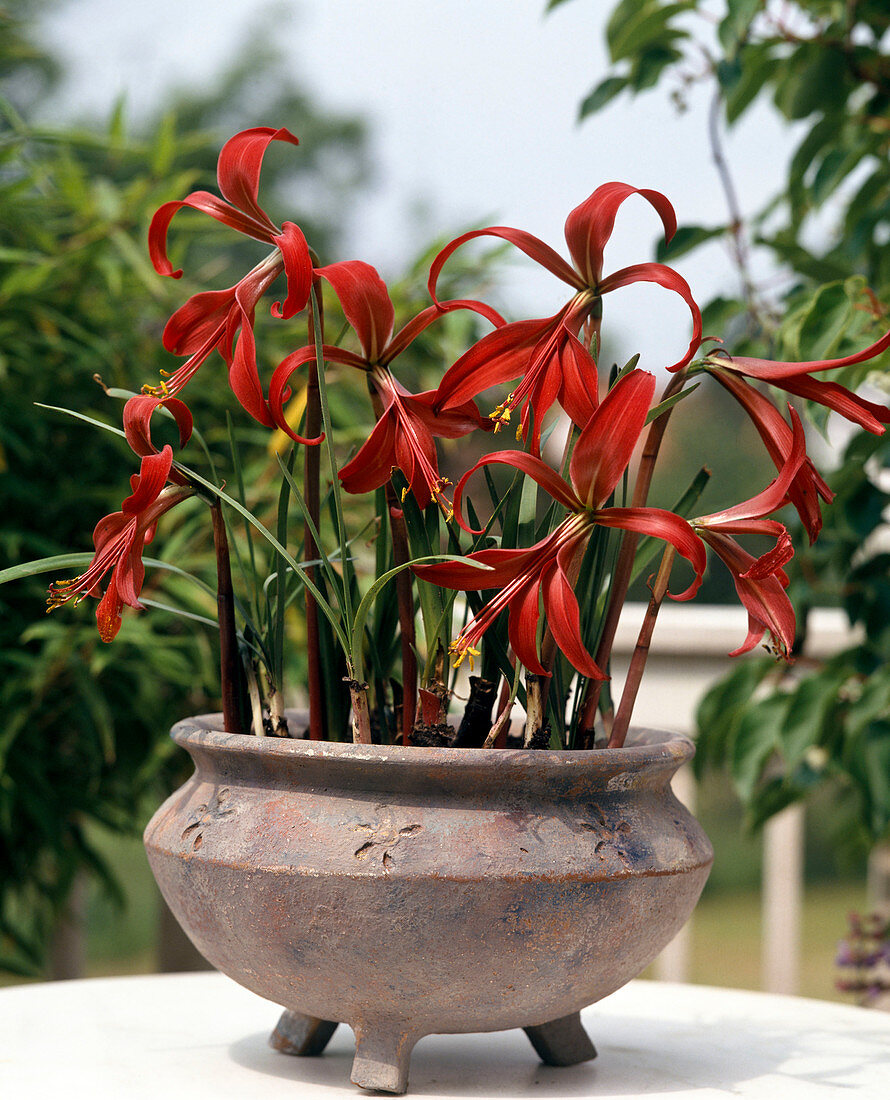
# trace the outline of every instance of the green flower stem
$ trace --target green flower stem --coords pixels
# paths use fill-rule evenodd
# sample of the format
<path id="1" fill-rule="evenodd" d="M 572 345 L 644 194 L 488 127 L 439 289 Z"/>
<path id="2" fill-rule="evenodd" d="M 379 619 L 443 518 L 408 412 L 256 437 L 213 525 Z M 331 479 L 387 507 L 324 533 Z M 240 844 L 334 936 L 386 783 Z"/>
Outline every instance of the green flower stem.
<path id="1" fill-rule="evenodd" d="M 212 526 L 217 568 L 217 602 L 220 640 L 220 666 L 223 715 L 225 733 L 242 733 L 241 717 L 242 709 L 240 663 L 235 622 L 232 580 L 226 528 L 220 501 L 216 499 L 211 505 Z"/>
<path id="2" fill-rule="evenodd" d="M 309 710 L 309 738 L 316 741 L 325 739 L 326 723 L 326 703 L 322 676 L 319 635 L 318 604 L 307 586 L 305 592 Z M 320 340 L 314 338 L 321 321 L 321 313 L 313 290 L 313 309 L 309 331 L 316 343 L 316 360 L 308 362 L 305 432 L 307 438 L 314 438 L 320 433 L 322 418 L 319 383 L 319 373 L 323 368 L 318 352 Z M 307 511 L 317 531 L 320 518 L 320 447 L 306 446 L 304 460 L 304 491 Z M 305 559 L 312 561 L 318 558 L 320 551 L 313 536 L 312 525 L 307 522 L 304 526 Z M 309 573 L 314 582 L 315 572 L 314 566 Z"/>

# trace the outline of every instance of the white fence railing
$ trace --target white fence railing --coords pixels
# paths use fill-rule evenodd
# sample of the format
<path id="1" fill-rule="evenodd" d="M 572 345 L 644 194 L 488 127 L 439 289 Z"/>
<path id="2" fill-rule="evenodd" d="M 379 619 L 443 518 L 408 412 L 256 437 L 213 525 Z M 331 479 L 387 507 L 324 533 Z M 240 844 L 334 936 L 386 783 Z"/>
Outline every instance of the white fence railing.
<path id="1" fill-rule="evenodd" d="M 739 659 L 726 656 L 740 645 L 747 633 L 747 614 L 742 607 L 667 604 L 660 611 L 645 673 L 634 711 L 634 724 L 693 734 L 695 727 L 695 711 L 704 692 Z M 771 992 L 794 993 L 798 990 L 803 869 L 804 811 L 796 805 L 775 816 L 764 830 L 762 898 L 763 924 L 762 957 L 762 987 Z M 806 656 L 824 658 L 857 640 L 842 612 L 822 609 L 811 613 Z M 618 699 L 646 606 L 630 604 L 624 612 L 616 638 L 613 665 L 613 696 Z M 665 980 L 682 981 L 688 979 L 692 925 L 687 925 L 659 958 L 655 972 Z M 694 812 L 696 799 L 695 782 L 690 770 L 685 767 L 674 780 L 677 796 Z"/>

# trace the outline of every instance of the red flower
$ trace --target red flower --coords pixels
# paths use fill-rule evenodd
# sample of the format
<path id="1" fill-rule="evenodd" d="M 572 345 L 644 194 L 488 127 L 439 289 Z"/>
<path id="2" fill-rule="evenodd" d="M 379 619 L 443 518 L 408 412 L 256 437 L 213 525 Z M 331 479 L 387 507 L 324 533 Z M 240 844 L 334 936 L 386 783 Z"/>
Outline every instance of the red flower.
<path id="1" fill-rule="evenodd" d="M 483 338 L 450 368 L 439 387 L 439 402 L 445 410 L 468 400 L 486 388 L 522 376 L 519 384 L 492 415 L 497 429 L 509 422 L 512 408 L 521 408 L 520 438 L 528 432 L 529 414 L 533 414 L 532 447 L 538 453 L 542 418 L 556 400 L 578 426 L 586 424 L 597 405 L 598 380 L 595 362 L 577 337 L 584 322 L 595 315 L 603 294 L 638 281 L 655 282 L 680 295 L 689 307 L 693 320 L 693 336 L 686 354 L 671 369 L 675 370 L 689 363 L 701 340 L 701 314 L 684 279 L 670 268 L 656 263 L 633 265 L 603 278 L 603 249 L 610 236 L 619 206 L 632 194 L 641 194 L 660 215 L 668 241 L 676 231 L 676 218 L 670 202 L 658 191 L 638 189 L 615 182 L 603 185 L 569 215 L 564 230 L 574 267 L 533 235 L 507 227 L 492 227 L 463 234 L 445 247 L 434 260 L 429 277 L 429 291 L 435 300 L 438 275 L 449 256 L 465 241 L 484 235 L 507 239 L 574 289 L 574 296 L 552 317 L 509 324 Z"/>
<path id="2" fill-rule="evenodd" d="M 738 596 L 748 612 L 748 634 L 742 645 L 729 655 L 735 656 L 750 650 L 760 641 L 767 630 L 772 634 L 776 651 L 787 658 L 793 644 L 795 629 L 795 613 L 785 591 L 789 581 L 782 567 L 794 556 L 790 538 L 784 524 L 766 517 L 787 503 L 789 490 L 806 460 L 803 427 L 795 411 L 790 409 L 793 428 L 791 450 L 779 475 L 764 491 L 747 501 L 718 513 L 691 520 L 692 527 L 718 554 L 732 574 Z M 765 535 L 775 539 L 773 547 L 756 559 L 739 545 L 734 536 L 748 534 Z"/>
<path id="3" fill-rule="evenodd" d="M 593 528 L 598 525 L 642 532 L 671 542 L 693 566 L 696 575 L 690 587 L 674 599 L 690 599 L 700 585 L 706 562 L 703 544 L 684 518 L 657 508 L 602 508 L 625 471 L 647 418 L 655 385 L 653 375 L 635 369 L 616 384 L 582 430 L 570 463 L 571 485 L 532 454 L 509 450 L 485 456 L 461 480 L 455 494 L 455 513 L 462 526 L 469 531 L 460 514 L 460 500 L 468 478 L 483 465 L 499 462 L 523 470 L 571 513 L 552 533 L 527 550 L 487 549 L 468 555 L 472 560 L 491 567 L 486 572 L 467 564 L 449 562 L 413 568 L 422 579 L 458 590 L 500 588 L 451 646 L 458 664 L 465 655 L 476 656 L 479 640 L 503 609 L 509 610 L 508 631 L 511 645 L 523 666 L 540 675 L 549 674 L 539 659 L 535 643 L 541 598 L 554 641 L 581 675 L 602 680 L 604 676 L 584 646 L 580 631 L 580 613 L 574 590 L 581 559 Z"/>
<path id="4" fill-rule="evenodd" d="M 762 381 L 802 398 L 822 405 L 875 434 L 883 434 L 885 424 L 890 423 L 890 409 L 859 397 L 846 388 L 834 382 L 813 378 L 812 373 L 853 365 L 874 358 L 890 347 L 890 331 L 881 339 L 857 353 L 838 359 L 795 363 L 731 356 L 721 351 L 714 352 L 705 360 L 707 368 L 719 379 L 722 372 L 728 372 Z"/>
<path id="5" fill-rule="evenodd" d="M 388 366 L 444 311 L 466 308 L 481 313 L 495 324 L 504 324 L 499 314 L 478 302 L 455 300 L 428 307 L 393 336 L 394 310 L 386 287 L 373 267 L 360 261 L 348 261 L 317 269 L 316 274 L 329 282 L 337 295 L 346 318 L 358 336 L 362 354 L 326 344 L 323 349 L 324 359 L 364 370 L 382 405 L 382 412 L 371 435 L 353 459 L 340 470 L 340 479 L 347 492 L 364 493 L 385 484 L 395 466 L 403 472 L 421 508 L 433 497 L 450 510 L 442 492 L 447 482 L 439 476 L 434 437 L 457 438 L 477 428 L 491 428 L 471 400 L 443 412 L 435 412 L 436 390 L 413 395 L 394 378 Z M 294 439 L 300 439 L 288 425 L 283 407 L 290 396 L 289 380 L 296 369 L 315 359 L 315 348 L 309 345 L 289 355 L 274 372 L 269 388 L 269 406 L 276 425 Z"/>
<path id="6" fill-rule="evenodd" d="M 164 348 L 175 354 L 189 359 L 154 390 L 147 391 L 162 398 L 177 394 L 216 348 L 228 364 L 230 384 L 241 405 L 256 419 L 269 427 L 273 424 L 259 379 L 252 326 L 259 299 L 283 271 L 287 280 L 286 299 L 271 306 L 274 317 L 289 318 L 305 307 L 311 287 L 312 264 L 306 240 L 298 226 L 286 221 L 279 230 L 257 203 L 260 170 L 266 149 L 272 140 L 298 144 L 298 139 L 285 129 L 259 127 L 238 133 L 225 144 L 218 159 L 218 183 L 223 199 L 204 191 L 194 192 L 181 201 L 167 202 L 154 214 L 149 231 L 149 254 L 158 273 L 179 279 L 182 270 L 174 271 L 166 253 L 166 236 L 171 219 L 183 206 L 199 210 L 245 235 L 274 246 L 274 251 L 229 289 L 197 293 L 172 315 L 163 334 Z"/>
<path id="7" fill-rule="evenodd" d="M 109 571 L 114 572 L 98 605 L 96 615 L 99 632 L 103 641 L 110 642 L 119 631 L 123 604 L 140 609 L 139 595 L 144 581 L 143 548 L 152 540 L 158 519 L 178 503 L 194 493 L 188 486 L 166 486 L 174 459 L 172 449 L 168 444 L 158 454 L 147 454 L 142 459 L 140 473 L 131 478 L 131 495 L 122 502 L 121 511 L 102 517 L 93 531 L 95 554 L 85 574 L 71 580 L 52 583 L 48 591 L 48 611 L 70 600 L 81 601 L 86 595 L 99 596 L 99 584 Z"/>

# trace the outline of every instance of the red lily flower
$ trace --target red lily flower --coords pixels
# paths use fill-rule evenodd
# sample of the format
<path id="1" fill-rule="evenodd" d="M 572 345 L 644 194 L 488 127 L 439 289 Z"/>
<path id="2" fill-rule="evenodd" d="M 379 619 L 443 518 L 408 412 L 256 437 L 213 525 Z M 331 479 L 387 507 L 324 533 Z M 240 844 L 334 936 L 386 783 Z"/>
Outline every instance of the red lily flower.
<path id="1" fill-rule="evenodd" d="M 252 326 L 259 299 L 283 271 L 287 278 L 287 293 L 284 302 L 275 302 L 271 311 L 275 317 L 289 318 L 304 308 L 310 294 L 312 265 L 307 242 L 298 226 L 286 221 L 279 230 L 257 203 L 259 176 L 265 151 L 272 140 L 298 144 L 298 139 L 285 129 L 258 127 L 237 134 L 224 145 L 218 160 L 218 183 L 223 199 L 204 191 L 195 191 L 181 201 L 168 202 L 158 209 L 149 228 L 149 254 L 158 273 L 178 279 L 183 271 L 174 271 L 166 253 L 167 230 L 175 213 L 184 207 L 200 210 L 245 235 L 274 246 L 274 251 L 230 289 L 197 293 L 173 314 L 164 330 L 163 341 L 166 350 L 189 359 L 155 389 L 146 391 L 162 398 L 177 394 L 214 350 L 218 350 L 228 365 L 230 384 L 241 405 L 263 425 L 273 425 L 258 374 Z"/>
<path id="2" fill-rule="evenodd" d="M 747 501 L 720 512 L 693 519 L 690 524 L 706 543 L 712 547 L 730 571 L 740 600 L 748 612 L 748 634 L 742 645 L 728 655 L 735 656 L 751 650 L 768 630 L 774 641 L 773 649 L 787 659 L 793 643 L 796 625 L 794 609 L 785 591 L 789 581 L 783 567 L 794 554 L 786 527 L 778 521 L 764 518 L 788 502 L 788 491 L 806 460 L 803 426 L 795 411 L 790 408 L 793 430 L 791 451 L 779 475 L 764 491 Z M 766 535 L 776 540 L 773 547 L 756 559 L 739 545 L 734 536 L 746 534 Z"/>
<path id="3" fill-rule="evenodd" d="M 777 469 L 783 470 L 792 452 L 793 433 L 779 411 L 770 400 L 746 382 L 739 375 L 723 370 L 716 370 L 711 373 L 739 402 L 749 415 Z M 788 499 L 797 510 L 812 545 L 823 525 L 819 501 L 820 496 L 827 504 L 832 502 L 834 495 L 809 458 L 807 456 L 798 469 L 788 488 Z"/>
<path id="4" fill-rule="evenodd" d="M 142 610 L 139 598 L 144 579 L 143 548 L 153 539 L 158 518 L 195 492 L 191 487 L 166 485 L 172 468 L 173 452 L 167 444 L 160 453 L 144 455 L 139 474 L 131 477 L 131 495 L 122 502 L 121 511 L 102 517 L 93 531 L 95 554 L 87 570 L 75 579 L 53 583 L 48 590 L 48 611 L 72 600 L 78 603 L 87 595 L 98 596 L 100 583 L 109 570 L 114 572 L 98 605 L 96 615 L 100 637 L 105 642 L 112 641 L 120 629 L 123 604 Z"/>
<path id="5" fill-rule="evenodd" d="M 610 237 L 619 206 L 632 194 L 642 195 L 660 215 L 668 241 L 676 230 L 676 215 L 667 198 L 658 192 L 615 182 L 603 185 L 569 215 L 564 230 L 574 267 L 538 238 L 520 230 L 498 226 L 465 233 L 446 246 L 432 263 L 428 286 L 435 301 L 438 276 L 448 257 L 462 244 L 478 236 L 493 236 L 509 241 L 574 289 L 572 299 L 553 317 L 512 323 L 483 338 L 450 368 L 439 387 L 440 405 L 447 410 L 489 387 L 521 376 L 521 381 L 492 415 L 497 429 L 509 422 L 512 408 L 522 408 L 519 438 L 527 435 L 529 415 L 533 413 L 532 450 L 539 452 L 541 421 L 555 400 L 578 426 L 586 424 L 597 405 L 598 380 L 595 362 L 577 337 L 584 322 L 597 314 L 603 294 L 638 281 L 655 282 L 683 297 L 693 318 L 693 335 L 687 352 L 671 369 L 675 370 L 689 363 L 701 340 L 701 314 L 684 279 L 669 267 L 655 263 L 632 265 L 604 278 L 602 272 L 604 247 Z"/>
<path id="6" fill-rule="evenodd" d="M 392 376 L 390 365 L 429 325 L 447 311 L 468 308 L 480 313 L 495 324 L 504 324 L 501 316 L 481 303 L 467 300 L 453 300 L 425 309 L 393 336 L 394 310 L 387 288 L 373 267 L 361 261 L 348 261 L 317 269 L 316 274 L 328 281 L 337 295 L 347 319 L 359 338 L 361 354 L 326 344 L 323 349 L 324 359 L 365 370 L 383 408 L 374 430 L 354 458 L 341 469 L 339 475 L 344 488 L 351 493 L 364 493 L 388 482 L 394 467 L 402 470 L 420 506 L 425 507 L 433 497 L 450 512 L 450 504 L 442 494 L 448 482 L 439 475 L 434 437 L 458 438 L 477 428 L 491 428 L 490 421 L 482 419 L 474 402 L 468 400 L 444 412 L 435 411 L 436 390 L 413 395 Z M 274 372 L 269 388 L 269 408 L 277 426 L 292 438 L 299 439 L 288 424 L 283 408 L 290 395 L 289 381 L 295 370 L 315 359 L 315 346 L 306 346 L 288 356 Z"/>
<path id="7" fill-rule="evenodd" d="M 813 373 L 853 365 L 874 358 L 890 347 L 890 331 L 878 341 L 858 352 L 839 359 L 795 363 L 731 356 L 721 351 L 713 352 L 705 361 L 707 368 L 719 378 L 721 372 L 726 371 L 764 382 L 810 401 L 823 405 L 874 434 L 883 434 L 885 424 L 890 423 L 890 408 L 864 399 L 837 383 L 811 377 Z"/>
<path id="8" fill-rule="evenodd" d="M 532 454 L 508 450 L 483 457 L 461 480 L 455 493 L 454 512 L 463 529 L 470 531 L 460 513 L 460 500 L 468 478 L 485 464 L 500 463 L 515 467 L 532 477 L 571 513 L 555 530 L 528 550 L 488 549 L 468 555 L 471 560 L 490 566 L 486 572 L 467 564 L 450 562 L 414 567 L 416 574 L 425 580 L 458 590 L 501 588 L 464 630 L 451 647 L 458 665 L 465 655 L 476 656 L 479 640 L 503 609 L 509 610 L 508 633 L 514 651 L 523 666 L 540 675 L 550 675 L 539 660 L 535 643 L 541 597 L 554 642 L 583 676 L 599 679 L 606 678 L 584 646 L 580 632 L 580 613 L 574 590 L 584 550 L 595 525 L 642 532 L 670 542 L 692 565 L 696 575 L 690 587 L 674 599 L 691 599 L 701 582 L 706 562 L 704 546 L 686 520 L 662 509 L 603 507 L 626 469 L 647 418 L 655 385 L 654 376 L 636 369 L 617 382 L 580 433 L 570 464 L 571 485 Z"/>

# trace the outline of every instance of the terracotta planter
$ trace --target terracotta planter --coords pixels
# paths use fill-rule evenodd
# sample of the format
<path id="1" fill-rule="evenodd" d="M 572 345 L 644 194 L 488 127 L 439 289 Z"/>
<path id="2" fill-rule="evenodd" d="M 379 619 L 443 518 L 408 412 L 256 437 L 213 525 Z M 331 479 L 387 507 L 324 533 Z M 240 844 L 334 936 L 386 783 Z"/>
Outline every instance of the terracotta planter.
<path id="1" fill-rule="evenodd" d="M 638 730 L 629 748 L 580 752 L 372 747 L 222 734 L 212 716 L 180 722 L 172 736 L 195 761 L 196 773 L 155 815 L 144 834 L 148 856 L 161 890 L 186 932 L 213 965 L 253 991 L 285 1007 L 272 1044 L 290 1053 L 320 1053 L 339 1021 L 353 1028 L 358 1043 L 352 1081 L 367 1088 L 404 1092 L 411 1047 L 423 1034 L 525 1028 L 541 1057 L 554 1064 L 569 1064 L 595 1055 L 577 1013 L 639 974 L 684 924 L 700 895 L 714 855 L 703 830 L 670 792 L 670 777 L 695 751 L 681 736 Z"/>

